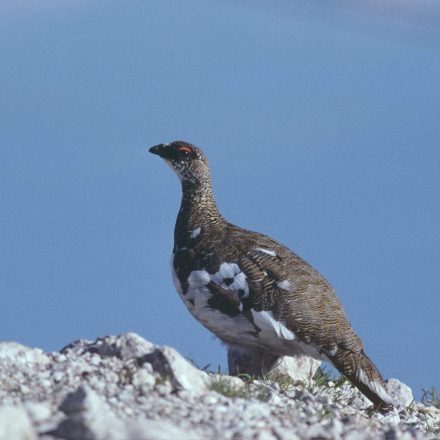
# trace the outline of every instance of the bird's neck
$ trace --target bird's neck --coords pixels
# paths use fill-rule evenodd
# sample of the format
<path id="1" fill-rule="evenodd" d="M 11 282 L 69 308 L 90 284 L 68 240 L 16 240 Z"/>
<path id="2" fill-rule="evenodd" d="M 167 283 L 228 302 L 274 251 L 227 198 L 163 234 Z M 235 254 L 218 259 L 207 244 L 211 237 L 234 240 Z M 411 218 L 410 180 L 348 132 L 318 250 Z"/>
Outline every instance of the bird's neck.
<path id="1" fill-rule="evenodd" d="M 213 193 L 211 183 L 207 181 L 200 183 L 196 183 L 185 181 L 182 184 L 182 196 L 180 208 L 176 222 L 175 231 L 175 245 L 178 247 L 184 246 L 189 232 L 201 228 L 202 233 L 212 232 L 213 233 L 221 231 L 225 224 L 225 221 L 218 210 Z"/>

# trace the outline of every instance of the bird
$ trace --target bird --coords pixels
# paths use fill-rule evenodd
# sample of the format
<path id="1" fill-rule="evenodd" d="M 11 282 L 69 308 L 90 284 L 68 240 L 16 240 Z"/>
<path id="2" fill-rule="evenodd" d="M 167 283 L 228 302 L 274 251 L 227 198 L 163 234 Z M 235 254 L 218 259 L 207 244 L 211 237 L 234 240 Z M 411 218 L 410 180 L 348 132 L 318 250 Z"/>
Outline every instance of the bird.
<path id="1" fill-rule="evenodd" d="M 174 243 L 172 255 L 172 278 L 177 292 L 190 312 L 199 322 L 228 346 L 252 350 L 258 349 L 275 359 L 285 356 L 306 355 L 330 363 L 367 397 L 377 409 L 392 408 L 394 402 L 386 390 L 386 384 L 378 369 L 365 352 L 362 341 L 353 329 L 333 288 L 313 267 L 287 247 L 266 235 L 248 230 L 235 225 L 226 220 L 218 210 L 213 191 L 210 166 L 202 149 L 186 141 L 180 140 L 153 146 L 148 151 L 163 159 L 180 178 L 182 195 L 174 231 Z"/>

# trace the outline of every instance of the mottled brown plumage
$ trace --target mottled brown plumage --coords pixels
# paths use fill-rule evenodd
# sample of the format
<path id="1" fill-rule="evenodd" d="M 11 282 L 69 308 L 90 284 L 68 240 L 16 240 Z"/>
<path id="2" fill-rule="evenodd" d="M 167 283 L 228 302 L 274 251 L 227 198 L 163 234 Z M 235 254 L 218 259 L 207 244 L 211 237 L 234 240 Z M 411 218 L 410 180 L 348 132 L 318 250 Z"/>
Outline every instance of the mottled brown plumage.
<path id="1" fill-rule="evenodd" d="M 182 186 L 182 201 L 175 227 L 173 257 L 174 280 L 178 291 L 191 313 L 206 327 L 229 345 L 263 350 L 271 360 L 284 355 L 304 353 L 330 362 L 377 406 L 387 406 L 392 402 L 384 388 L 384 382 L 376 367 L 364 352 L 362 342 L 353 330 L 332 287 L 315 269 L 286 247 L 267 236 L 238 227 L 225 220 L 218 211 L 212 191 L 208 162 L 200 149 L 186 142 L 177 141 L 170 144 L 161 144 L 151 148 L 151 152 L 160 156 L 167 162 L 180 178 Z"/>

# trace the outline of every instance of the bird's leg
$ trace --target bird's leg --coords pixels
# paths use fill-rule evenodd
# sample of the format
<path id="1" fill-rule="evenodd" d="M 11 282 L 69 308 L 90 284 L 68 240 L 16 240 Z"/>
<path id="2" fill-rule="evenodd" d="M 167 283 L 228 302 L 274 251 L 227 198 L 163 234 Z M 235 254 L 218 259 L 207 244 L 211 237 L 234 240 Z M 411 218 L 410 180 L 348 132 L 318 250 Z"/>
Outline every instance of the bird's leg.
<path id="1" fill-rule="evenodd" d="M 237 346 L 228 346 L 228 364 L 229 374 L 234 375 L 248 375 L 254 378 L 260 378 L 265 377 L 276 364 L 279 358 L 278 357 L 260 349 L 254 349 L 244 348 Z"/>

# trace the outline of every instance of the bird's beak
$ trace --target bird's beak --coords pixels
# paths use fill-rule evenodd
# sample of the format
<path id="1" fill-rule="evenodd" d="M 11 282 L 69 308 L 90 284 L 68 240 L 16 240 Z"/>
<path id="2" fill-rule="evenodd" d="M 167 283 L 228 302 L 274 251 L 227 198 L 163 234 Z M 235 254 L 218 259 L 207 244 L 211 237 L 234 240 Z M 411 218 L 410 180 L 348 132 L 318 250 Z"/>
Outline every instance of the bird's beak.
<path id="1" fill-rule="evenodd" d="M 162 157 L 164 156 L 166 149 L 166 144 L 159 144 L 150 148 L 149 151 L 151 153 L 159 156 Z"/>

